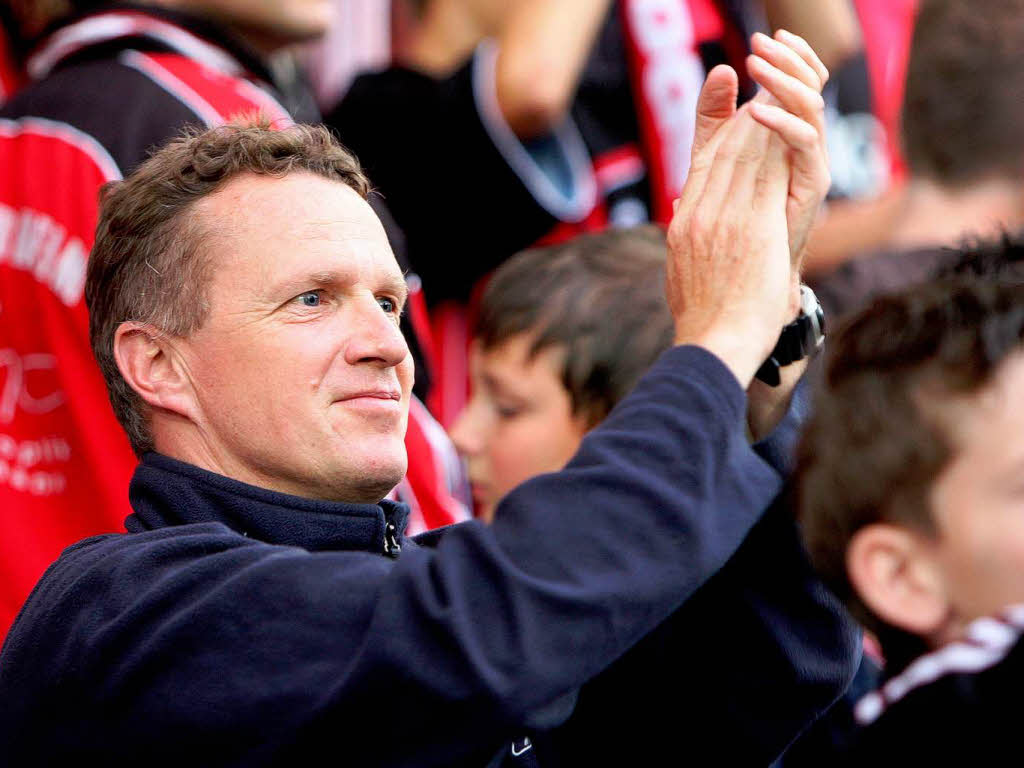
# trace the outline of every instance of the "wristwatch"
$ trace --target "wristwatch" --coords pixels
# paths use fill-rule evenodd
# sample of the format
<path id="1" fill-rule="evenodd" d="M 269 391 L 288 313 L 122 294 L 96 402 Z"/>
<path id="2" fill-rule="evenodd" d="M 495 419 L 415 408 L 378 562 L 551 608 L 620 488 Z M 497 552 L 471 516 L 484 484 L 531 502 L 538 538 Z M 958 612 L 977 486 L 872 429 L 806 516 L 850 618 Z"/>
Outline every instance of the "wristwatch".
<path id="1" fill-rule="evenodd" d="M 800 313 L 794 321 L 784 326 L 777 342 L 769 357 L 756 372 L 756 378 L 773 387 L 778 387 L 781 381 L 780 369 L 813 354 L 823 344 L 825 336 L 825 319 L 824 312 L 813 291 L 807 285 L 800 285 Z"/>

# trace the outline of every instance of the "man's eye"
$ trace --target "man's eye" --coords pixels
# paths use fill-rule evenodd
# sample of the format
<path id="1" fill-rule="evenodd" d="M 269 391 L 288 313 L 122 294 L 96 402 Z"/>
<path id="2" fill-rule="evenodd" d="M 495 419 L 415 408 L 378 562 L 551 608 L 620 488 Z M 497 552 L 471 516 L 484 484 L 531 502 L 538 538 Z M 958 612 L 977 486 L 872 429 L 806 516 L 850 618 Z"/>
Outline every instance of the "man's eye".
<path id="1" fill-rule="evenodd" d="M 321 292 L 317 291 L 309 291 L 303 293 L 296 297 L 297 300 L 305 306 L 310 307 L 318 307 L 322 302 Z"/>
<path id="2" fill-rule="evenodd" d="M 397 312 L 398 307 L 397 302 L 390 298 L 386 297 L 378 297 L 377 300 L 380 307 L 387 313 L 391 314 Z"/>

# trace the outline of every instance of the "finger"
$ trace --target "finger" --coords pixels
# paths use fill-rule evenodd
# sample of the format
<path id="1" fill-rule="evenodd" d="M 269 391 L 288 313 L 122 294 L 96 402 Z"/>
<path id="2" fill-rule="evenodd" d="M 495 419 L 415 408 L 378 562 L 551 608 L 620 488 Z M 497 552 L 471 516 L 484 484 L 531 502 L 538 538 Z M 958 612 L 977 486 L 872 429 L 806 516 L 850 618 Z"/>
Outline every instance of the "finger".
<path id="1" fill-rule="evenodd" d="M 794 190 L 807 190 L 808 195 L 824 194 L 829 185 L 829 173 L 827 164 L 820 151 L 817 133 L 813 127 L 796 116 L 777 106 L 765 104 L 751 104 L 749 110 L 752 118 L 778 135 L 791 151 L 791 159 L 793 177 L 792 184 Z"/>
<path id="2" fill-rule="evenodd" d="M 755 180 L 753 198 L 750 204 L 754 211 L 764 215 L 773 215 L 786 211 L 791 169 L 786 157 L 786 145 L 775 133 L 768 131 L 769 140 L 764 153 L 764 158 Z"/>
<path id="3" fill-rule="evenodd" d="M 704 193 L 700 200 L 700 208 L 707 216 L 718 216 L 727 204 L 737 211 L 746 210 L 753 195 L 755 182 L 764 160 L 771 133 L 755 122 L 744 110 L 735 120 L 718 150 Z"/>
<path id="4" fill-rule="evenodd" d="M 736 112 L 736 101 L 738 93 L 738 77 L 734 69 L 726 65 L 719 65 L 712 69 L 705 81 L 698 99 L 694 140 L 691 146 L 691 161 L 684 186 L 680 193 L 679 202 L 674 205 L 674 218 L 680 207 L 687 211 L 702 195 L 715 155 L 725 133 L 724 127 Z"/>
<path id="5" fill-rule="evenodd" d="M 795 214 L 790 222 L 790 242 L 793 255 L 800 257 L 810 228 L 820 207 L 820 203 L 830 184 L 830 175 L 826 161 L 821 152 L 815 128 L 778 106 L 763 104 L 751 104 L 749 110 L 752 118 L 772 131 L 790 149 L 791 177 L 789 193 Z"/>
<path id="6" fill-rule="evenodd" d="M 720 127 L 735 114 L 739 87 L 737 72 L 727 65 L 718 65 L 709 72 L 698 98 L 695 134 L 691 154 L 695 157 L 718 131 Z"/>
<path id="7" fill-rule="evenodd" d="M 786 45 L 761 33 L 755 33 L 751 39 L 751 48 L 753 52 L 780 70 L 799 80 L 814 90 L 820 92 L 823 84 L 817 72 L 795 51 Z"/>
<path id="8" fill-rule="evenodd" d="M 759 56 L 751 55 L 747 57 L 747 70 L 753 79 L 773 96 L 782 107 L 814 126 L 823 138 L 825 132 L 824 101 L 820 93 L 809 87 L 801 81 L 777 68 Z M 760 99 L 759 103 L 770 103 Z"/>
<path id="9" fill-rule="evenodd" d="M 813 49 L 803 38 L 784 29 L 778 29 L 774 36 L 776 40 L 792 49 L 816 72 L 823 87 L 829 80 L 829 72 L 827 68 L 822 62 Z"/>
<path id="10" fill-rule="evenodd" d="M 722 121 L 721 125 L 706 139 L 701 147 L 692 151 L 691 162 L 684 185 L 674 209 L 673 218 L 678 214 L 679 210 L 683 209 L 685 217 L 703 194 L 719 148 L 732 128 L 730 118 Z"/>
<path id="11" fill-rule="evenodd" d="M 817 132 L 813 126 L 795 115 L 776 105 L 760 103 L 751 103 L 748 108 L 751 116 L 755 121 L 777 133 L 790 148 L 795 151 L 797 156 L 802 156 L 818 165 L 822 162 Z"/>

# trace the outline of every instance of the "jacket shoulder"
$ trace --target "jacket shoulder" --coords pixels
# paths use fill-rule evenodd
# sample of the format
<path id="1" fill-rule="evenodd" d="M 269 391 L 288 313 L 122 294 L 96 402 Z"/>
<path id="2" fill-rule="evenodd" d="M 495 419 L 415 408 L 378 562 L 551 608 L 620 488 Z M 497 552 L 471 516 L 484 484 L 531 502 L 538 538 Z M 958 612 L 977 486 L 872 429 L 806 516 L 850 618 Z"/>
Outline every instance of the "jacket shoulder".
<path id="1" fill-rule="evenodd" d="M 125 176 L 146 158 L 150 152 L 181 132 L 186 125 L 201 125 L 202 121 L 195 111 L 149 76 L 117 59 L 100 59 L 70 65 L 25 88 L 6 104 L 0 116 L 13 120 L 29 117 L 46 119 L 68 124 L 89 135 L 105 148 Z"/>

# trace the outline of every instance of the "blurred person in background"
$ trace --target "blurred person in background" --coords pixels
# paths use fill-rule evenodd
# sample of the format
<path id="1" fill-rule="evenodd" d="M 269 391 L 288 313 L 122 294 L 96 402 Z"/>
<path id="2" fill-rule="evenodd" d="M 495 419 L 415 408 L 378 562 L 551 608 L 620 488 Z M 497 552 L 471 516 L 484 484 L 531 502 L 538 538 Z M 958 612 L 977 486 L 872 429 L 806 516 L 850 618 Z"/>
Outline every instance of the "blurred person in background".
<path id="1" fill-rule="evenodd" d="M 1024 471 L 1024 260 L 1021 242 L 1006 239 L 957 254 L 963 261 L 956 273 L 875 299 L 851 317 L 832 339 L 822 386 L 800 446 L 794 485 L 801 529 L 815 567 L 861 622 L 879 637 L 886 662 L 883 685 L 860 700 L 853 711 L 861 728 L 845 760 L 835 754 L 820 759 L 818 765 L 996 764 L 1015 752 L 1018 735 L 1018 698 L 1024 662 Z"/>
<path id="2" fill-rule="evenodd" d="M 1024 3 L 1019 0 L 983 0 L 975 4 L 956 0 L 923 0 L 918 12 L 908 66 L 902 118 L 903 147 L 910 180 L 890 218 L 882 246 L 845 263 L 829 276 L 814 275 L 814 284 L 824 306 L 834 316 L 854 310 L 874 296 L 928 279 L 957 257 L 951 249 L 971 237 L 990 237 L 1002 231 L 1015 231 L 1024 226 L 1024 155 L 1019 138 L 1024 121 L 1024 52 L 1019 42 L 1024 38 Z"/>
<path id="3" fill-rule="evenodd" d="M 331 14 L 329 0 L 289 0 L 273 3 L 220 0 L 170 0 L 130 6 L 83 0 L 69 17 L 60 5 L 12 5 L 13 11 L 53 11 L 57 18 L 21 17 L 25 29 L 55 23 L 25 61 L 30 82 L 0 110 L 0 533 L 0 636 L 4 633 L 33 584 L 64 547 L 88 535 L 120 530 L 128 513 L 127 484 L 137 461 L 114 417 L 87 340 L 87 311 L 83 299 L 86 263 L 98 215 L 97 193 L 101 185 L 129 173 L 154 149 L 189 125 L 217 126 L 241 115 L 259 113 L 280 126 L 292 123 L 265 59 L 286 45 L 320 35 Z M 413 528 L 424 529 L 467 517 L 457 459 L 443 432 L 419 402 L 413 402 L 408 437 L 413 464 L 400 492 L 415 508 Z M 316 113 L 293 115 L 298 120 L 316 120 Z"/>
<path id="4" fill-rule="evenodd" d="M 332 16 L 327 32 L 323 37 L 301 47 L 298 57 L 307 72 L 321 110 L 328 111 L 338 103 L 357 74 L 386 67 L 391 60 L 393 31 L 392 0 L 332 0 Z"/>
<path id="5" fill-rule="evenodd" d="M 885 242 L 903 199 L 906 169 L 900 144 L 900 117 L 910 44 L 918 0 L 855 0 L 863 42 L 863 54 L 870 84 L 871 116 L 861 107 L 839 122 L 839 130 L 831 132 L 833 170 L 845 169 L 852 178 L 866 183 L 847 199 L 832 199 L 811 238 L 805 270 L 809 278 L 829 271 L 848 260 L 865 253 Z M 850 84 L 857 92 L 857 78 Z"/>
<path id="6" fill-rule="evenodd" d="M 515 256 L 497 269 L 484 293 L 470 351 L 471 398 L 451 429 L 453 440 L 466 461 L 479 517 L 490 522 L 498 501 L 514 487 L 536 475 L 560 469 L 575 452 L 584 434 L 603 419 L 670 344 L 673 333 L 672 318 L 660 296 L 664 293 L 665 234 L 654 225 L 640 227 L 579 236 L 563 244 L 538 248 Z"/>
<path id="7" fill-rule="evenodd" d="M 560 469 L 576 450 L 583 435 L 603 420 L 672 341 L 672 318 L 661 299 L 664 289 L 665 234 L 657 225 L 582 235 L 563 244 L 532 249 L 514 257 L 496 270 L 483 295 L 471 348 L 472 398 L 451 429 L 453 440 L 467 462 L 480 517 L 489 522 L 499 500 L 510 490 L 535 475 Z M 805 366 L 796 363 L 787 370 L 787 386 L 774 388 L 755 381 L 749 394 L 748 429 L 756 442 L 775 428 L 778 415 L 787 410 L 794 386 Z"/>

